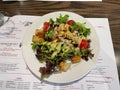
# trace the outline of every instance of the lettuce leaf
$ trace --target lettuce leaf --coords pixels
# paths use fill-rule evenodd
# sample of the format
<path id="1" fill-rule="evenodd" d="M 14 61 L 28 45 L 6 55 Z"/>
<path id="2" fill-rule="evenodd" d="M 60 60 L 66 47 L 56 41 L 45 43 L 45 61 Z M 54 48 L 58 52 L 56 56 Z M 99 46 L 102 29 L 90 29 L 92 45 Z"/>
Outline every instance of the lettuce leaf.
<path id="1" fill-rule="evenodd" d="M 56 18 L 56 23 L 62 24 L 60 23 L 66 23 L 67 19 L 68 21 L 69 16 L 67 15 L 62 16 L 61 13 L 59 17 L 60 18 Z"/>

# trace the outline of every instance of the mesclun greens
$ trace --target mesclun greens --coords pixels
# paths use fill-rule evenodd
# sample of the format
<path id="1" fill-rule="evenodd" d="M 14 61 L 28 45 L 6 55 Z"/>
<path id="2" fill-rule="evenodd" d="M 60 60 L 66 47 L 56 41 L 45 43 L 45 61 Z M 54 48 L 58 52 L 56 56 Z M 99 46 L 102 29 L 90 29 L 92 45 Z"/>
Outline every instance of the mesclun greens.
<path id="1" fill-rule="evenodd" d="M 39 61 L 41 63 L 45 63 L 47 64 L 43 67 L 40 67 L 41 79 L 47 78 L 48 77 L 52 74 L 56 72 L 65 71 L 67 71 L 72 63 L 77 63 L 81 61 L 81 58 L 87 61 L 88 59 L 93 57 L 95 55 L 91 53 L 92 51 L 91 47 L 90 49 L 90 44 L 91 40 L 89 38 L 88 40 L 88 35 L 90 35 L 91 31 L 89 27 L 88 29 L 85 25 L 85 24 L 78 22 L 73 21 L 75 20 L 69 20 L 69 15 L 63 15 L 63 17 L 60 13 L 60 16 L 54 20 L 51 17 L 48 22 L 44 22 L 43 27 L 42 29 L 37 29 L 35 33 L 35 35 L 33 35 L 32 42 L 32 48 L 35 52 L 36 57 Z"/>
<path id="2" fill-rule="evenodd" d="M 66 23 L 67 19 L 68 21 L 69 16 L 67 15 L 62 16 L 61 13 L 59 17 L 60 18 L 56 18 L 56 23 L 62 24 L 60 23 Z"/>

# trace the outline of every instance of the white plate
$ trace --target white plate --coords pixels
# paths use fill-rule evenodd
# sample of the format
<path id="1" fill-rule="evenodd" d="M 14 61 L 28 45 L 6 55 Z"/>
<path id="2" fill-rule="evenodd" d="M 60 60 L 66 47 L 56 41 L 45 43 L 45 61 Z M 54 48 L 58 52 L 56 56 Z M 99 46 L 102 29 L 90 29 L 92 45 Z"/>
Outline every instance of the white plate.
<path id="1" fill-rule="evenodd" d="M 39 69 L 41 66 L 45 66 L 43 64 L 39 63 L 39 61 L 37 60 L 33 50 L 32 51 L 31 45 L 32 41 L 32 37 L 35 32 L 35 30 L 41 26 L 42 26 L 45 21 L 49 21 L 50 18 L 55 19 L 61 14 L 63 15 L 67 14 L 69 15 L 69 19 L 76 20 L 74 21 L 79 22 L 83 23 L 86 22 L 86 27 L 92 28 L 91 29 L 90 39 L 92 40 L 91 44 L 91 48 L 93 49 L 92 53 L 94 53 L 94 58 L 93 56 L 92 60 L 88 60 L 88 61 L 83 60 L 79 63 L 75 64 L 72 65 L 70 69 L 66 72 L 64 72 L 56 74 L 52 74 L 49 78 L 45 79 L 46 81 L 54 83 L 67 83 L 75 81 L 80 79 L 88 73 L 92 68 L 95 64 L 97 60 L 99 49 L 99 42 L 98 37 L 96 33 L 95 29 L 86 19 L 79 15 L 71 12 L 61 11 L 57 12 L 55 12 L 49 13 L 41 17 L 43 18 L 40 19 L 35 21 L 30 29 L 26 31 L 24 39 L 22 45 L 23 45 L 22 48 L 23 54 L 25 61 L 29 68 L 32 73 L 39 78 L 40 78 L 41 74 L 40 75 Z"/>

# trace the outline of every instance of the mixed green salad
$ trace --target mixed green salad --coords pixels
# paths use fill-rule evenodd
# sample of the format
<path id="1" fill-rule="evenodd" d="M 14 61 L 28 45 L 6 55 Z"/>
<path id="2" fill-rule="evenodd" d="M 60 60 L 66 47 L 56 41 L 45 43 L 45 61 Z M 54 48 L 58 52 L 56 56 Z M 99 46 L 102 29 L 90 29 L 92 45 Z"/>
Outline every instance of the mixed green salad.
<path id="1" fill-rule="evenodd" d="M 36 58 L 38 59 L 40 63 L 45 63 L 45 65 L 44 67 L 40 67 L 41 79 L 47 78 L 48 77 L 52 74 L 58 72 L 66 72 L 73 63 L 78 63 L 82 60 L 88 61 L 88 60 L 94 56 L 95 55 L 91 53 L 92 51 L 91 47 L 90 49 L 90 44 L 91 40 L 87 37 L 89 36 L 91 32 L 90 28 L 87 28 L 85 25 L 85 23 L 76 22 L 73 20 L 69 20 L 69 15 L 61 15 L 60 13 L 60 16 L 54 20 L 51 18 L 47 21 L 43 23 L 43 27 L 40 29 L 36 29 L 36 31 L 32 38 L 32 49 L 34 50 Z"/>

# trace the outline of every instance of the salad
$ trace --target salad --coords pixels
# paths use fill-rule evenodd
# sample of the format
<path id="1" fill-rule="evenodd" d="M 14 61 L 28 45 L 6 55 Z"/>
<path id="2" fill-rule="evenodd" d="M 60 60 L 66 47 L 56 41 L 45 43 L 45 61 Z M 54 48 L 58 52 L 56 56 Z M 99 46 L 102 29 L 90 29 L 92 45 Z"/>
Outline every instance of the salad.
<path id="1" fill-rule="evenodd" d="M 39 71 L 41 74 L 41 79 L 47 78 L 54 73 L 61 72 L 65 72 L 70 68 L 71 64 L 80 63 L 81 59 L 82 60 L 88 61 L 90 57 L 91 60 L 94 55 L 93 53 L 92 55 L 92 48 L 91 50 L 90 45 L 91 39 L 90 41 L 89 36 L 91 32 L 90 28 L 85 27 L 85 23 L 76 22 L 73 20 L 69 20 L 69 15 L 61 15 L 60 13 L 60 16 L 54 20 L 51 18 L 47 21 L 43 23 L 43 27 L 40 29 L 36 29 L 35 33 L 32 38 L 32 49 L 34 50 L 36 58 L 38 59 L 40 63 L 44 63 L 45 65 L 44 67 L 40 67 Z"/>

